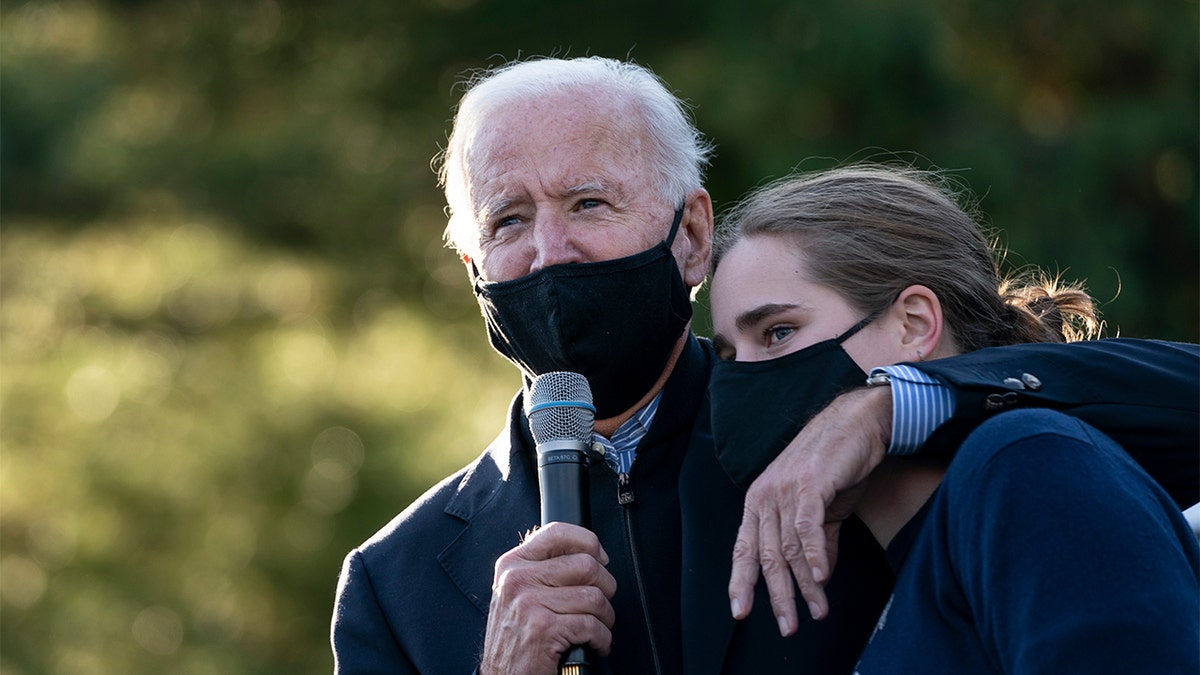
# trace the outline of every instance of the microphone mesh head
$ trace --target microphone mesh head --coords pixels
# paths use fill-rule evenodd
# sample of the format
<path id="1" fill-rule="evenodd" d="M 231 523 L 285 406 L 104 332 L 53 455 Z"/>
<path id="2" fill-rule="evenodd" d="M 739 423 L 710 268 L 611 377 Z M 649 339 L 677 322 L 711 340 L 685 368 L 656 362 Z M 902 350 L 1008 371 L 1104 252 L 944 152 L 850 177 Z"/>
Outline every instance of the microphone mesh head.
<path id="1" fill-rule="evenodd" d="M 591 408 L 593 401 L 591 391 L 586 379 L 579 373 L 559 371 L 542 374 L 533 379 L 528 395 L 528 404 L 531 432 L 536 443 L 563 440 L 577 440 L 590 444 L 592 439 L 594 412 Z M 588 407 L 579 407 L 584 403 Z"/>

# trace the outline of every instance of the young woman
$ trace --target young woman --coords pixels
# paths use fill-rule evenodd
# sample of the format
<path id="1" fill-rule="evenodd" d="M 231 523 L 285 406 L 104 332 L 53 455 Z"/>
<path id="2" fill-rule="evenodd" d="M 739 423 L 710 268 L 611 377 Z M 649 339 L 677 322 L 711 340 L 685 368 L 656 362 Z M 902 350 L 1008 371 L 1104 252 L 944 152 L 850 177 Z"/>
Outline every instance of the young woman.
<path id="1" fill-rule="evenodd" d="M 1176 505 L 1112 440 L 1080 421 L 1049 410 L 1016 410 L 995 415 L 951 452 L 922 452 L 923 456 L 955 456 L 949 466 L 903 458 L 890 459 L 872 475 L 856 512 L 885 550 L 896 574 L 895 591 L 858 665 L 858 673 L 1197 672 L 1200 662 L 1200 550 Z M 877 366 L 934 359 L 992 346 L 1089 338 L 1100 328 L 1092 301 L 1082 289 L 1035 276 L 1019 282 L 999 278 L 994 252 L 976 224 L 932 173 L 875 166 L 857 166 L 780 181 L 752 194 L 726 217 L 717 242 L 710 295 L 718 362 L 710 384 L 717 452 L 732 476 L 782 446 L 813 411 L 849 387 L 862 385 Z M 1017 377 L 1013 386 L 1034 388 L 1041 383 Z M 926 445 L 942 443 L 935 432 Z"/>

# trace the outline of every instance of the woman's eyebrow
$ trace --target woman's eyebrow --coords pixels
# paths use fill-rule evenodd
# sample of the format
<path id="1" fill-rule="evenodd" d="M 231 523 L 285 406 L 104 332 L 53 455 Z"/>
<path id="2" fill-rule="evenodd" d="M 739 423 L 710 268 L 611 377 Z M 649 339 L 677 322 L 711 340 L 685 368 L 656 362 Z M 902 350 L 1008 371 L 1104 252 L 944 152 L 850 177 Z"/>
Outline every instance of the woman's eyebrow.
<path id="1" fill-rule="evenodd" d="M 789 310 L 798 308 L 800 305 L 789 303 L 767 303 L 741 313 L 736 317 L 735 324 L 738 330 L 745 330 L 754 326 L 764 319 L 779 313 Z"/>

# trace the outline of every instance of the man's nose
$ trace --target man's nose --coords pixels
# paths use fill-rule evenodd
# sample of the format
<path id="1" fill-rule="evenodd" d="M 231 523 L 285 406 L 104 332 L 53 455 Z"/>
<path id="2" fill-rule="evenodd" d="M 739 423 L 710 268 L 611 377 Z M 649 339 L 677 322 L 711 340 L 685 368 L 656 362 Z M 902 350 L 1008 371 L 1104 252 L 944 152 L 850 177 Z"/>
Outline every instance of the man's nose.
<path id="1" fill-rule="evenodd" d="M 562 218 L 548 216 L 536 219 L 533 229 L 534 258 L 529 273 L 536 272 L 543 268 L 561 264 L 586 262 L 576 242 L 574 228 Z"/>

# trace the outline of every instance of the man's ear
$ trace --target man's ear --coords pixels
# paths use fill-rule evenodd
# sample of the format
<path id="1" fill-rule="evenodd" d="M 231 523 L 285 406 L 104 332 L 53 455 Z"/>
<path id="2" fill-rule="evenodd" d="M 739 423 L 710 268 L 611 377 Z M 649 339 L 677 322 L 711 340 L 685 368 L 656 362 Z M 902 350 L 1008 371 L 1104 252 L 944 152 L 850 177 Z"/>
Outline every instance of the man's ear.
<path id="1" fill-rule="evenodd" d="M 456 222 L 451 209 L 448 205 L 442 208 L 448 219 L 446 227 L 443 233 L 443 240 L 447 248 L 451 248 L 456 255 L 461 259 L 470 276 L 472 269 L 472 258 L 466 251 L 464 246 L 459 239 L 462 233 L 461 223 Z"/>
<path id="2" fill-rule="evenodd" d="M 900 293 L 892 308 L 900 322 L 901 330 L 901 349 L 907 361 L 919 361 L 948 355 L 946 351 L 949 347 L 949 335 L 944 330 L 943 314 L 940 302 L 935 292 L 923 285 L 914 285 L 906 288 Z"/>
<path id="3" fill-rule="evenodd" d="M 687 196 L 677 238 L 677 245 L 681 239 L 685 247 L 682 251 L 681 271 L 684 282 L 688 287 L 695 288 L 702 284 L 707 274 L 712 251 L 714 219 L 711 197 L 705 189 L 699 187 Z"/>

